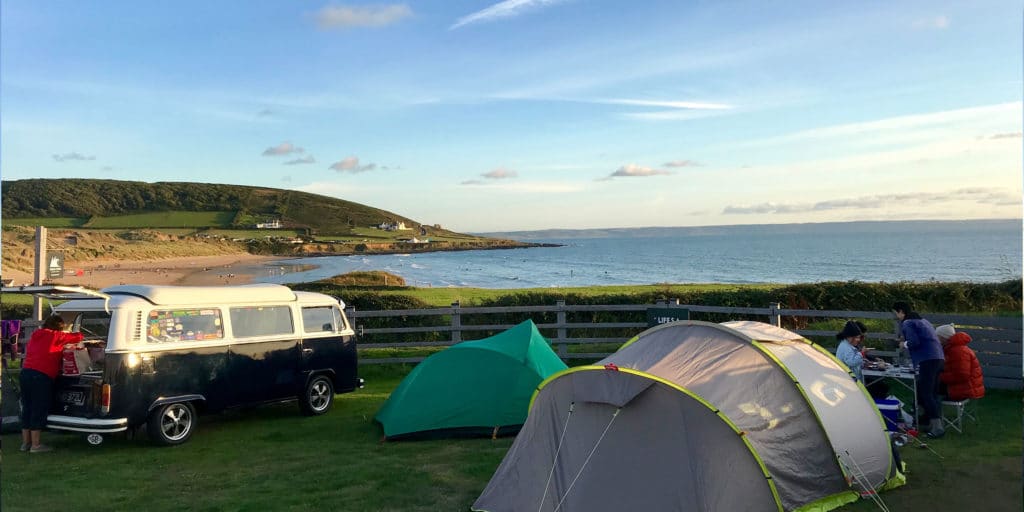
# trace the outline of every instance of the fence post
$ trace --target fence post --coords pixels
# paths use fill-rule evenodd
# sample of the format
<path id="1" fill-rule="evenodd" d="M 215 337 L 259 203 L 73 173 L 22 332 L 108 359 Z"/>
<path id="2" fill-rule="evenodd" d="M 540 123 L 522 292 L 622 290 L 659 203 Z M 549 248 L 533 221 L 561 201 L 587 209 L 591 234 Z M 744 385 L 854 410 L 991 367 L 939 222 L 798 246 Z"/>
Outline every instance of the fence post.
<path id="1" fill-rule="evenodd" d="M 769 323 L 774 326 L 781 327 L 781 315 L 778 313 L 781 308 L 781 303 L 777 302 L 773 302 L 769 304 L 770 313 L 769 316 Z"/>
<path id="2" fill-rule="evenodd" d="M 460 301 L 457 300 L 451 303 L 451 306 L 454 310 L 451 316 L 451 325 L 452 329 L 451 340 L 452 344 L 456 344 L 462 342 L 461 329 L 461 314 L 459 313 Z"/>
<path id="3" fill-rule="evenodd" d="M 566 303 L 564 300 L 559 300 L 555 302 L 558 308 L 556 322 L 559 326 L 557 332 L 557 337 L 559 341 L 558 352 L 559 357 L 564 360 L 567 355 L 567 347 L 566 343 L 567 337 L 567 330 L 564 326 L 567 322 L 565 309 Z"/>

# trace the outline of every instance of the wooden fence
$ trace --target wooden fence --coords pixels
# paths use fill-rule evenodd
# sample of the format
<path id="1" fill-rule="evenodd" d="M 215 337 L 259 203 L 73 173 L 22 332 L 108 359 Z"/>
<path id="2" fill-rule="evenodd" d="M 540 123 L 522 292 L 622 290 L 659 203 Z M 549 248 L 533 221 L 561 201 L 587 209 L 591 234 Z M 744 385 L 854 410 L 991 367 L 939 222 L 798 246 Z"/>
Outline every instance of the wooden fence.
<path id="1" fill-rule="evenodd" d="M 348 314 L 356 326 L 360 348 L 369 349 L 446 347 L 471 339 L 478 339 L 514 326 L 506 320 L 510 314 L 522 320 L 531 317 L 562 359 L 600 359 L 610 354 L 614 348 L 650 326 L 647 321 L 570 322 L 567 317 L 582 314 L 616 313 L 633 319 L 653 308 L 687 311 L 695 321 L 711 315 L 733 319 L 753 319 L 784 327 L 810 339 L 821 337 L 832 340 L 836 330 L 817 330 L 802 328 L 812 319 L 870 319 L 892 321 L 892 329 L 887 332 L 869 332 L 868 337 L 890 347 L 890 351 L 879 351 L 883 355 L 895 355 L 895 340 L 899 325 L 892 312 L 784 309 L 777 302 L 762 308 L 695 305 L 683 305 L 674 300 L 654 304 L 592 305 L 568 305 L 561 301 L 554 305 L 492 307 L 462 307 L 457 301 L 449 307 L 427 309 L 362 311 L 349 308 Z M 925 314 L 926 318 L 935 325 L 955 323 L 958 331 L 967 332 L 973 339 L 970 346 L 977 354 L 984 372 L 986 386 L 992 388 L 1021 390 L 1023 381 L 1022 318 L 941 314 Z M 425 357 L 360 358 L 361 364 L 416 363 Z M 437 317 L 437 325 L 399 326 L 410 317 Z M 606 337 L 573 336 L 582 331 L 607 330 L 617 333 Z M 396 342 L 376 341 L 394 335 L 423 338 Z M 366 319 L 380 319 L 374 323 L 389 325 L 385 327 L 366 327 Z M 487 321 L 494 315 L 505 315 L 505 322 Z M 553 315 L 555 322 L 543 321 Z"/>

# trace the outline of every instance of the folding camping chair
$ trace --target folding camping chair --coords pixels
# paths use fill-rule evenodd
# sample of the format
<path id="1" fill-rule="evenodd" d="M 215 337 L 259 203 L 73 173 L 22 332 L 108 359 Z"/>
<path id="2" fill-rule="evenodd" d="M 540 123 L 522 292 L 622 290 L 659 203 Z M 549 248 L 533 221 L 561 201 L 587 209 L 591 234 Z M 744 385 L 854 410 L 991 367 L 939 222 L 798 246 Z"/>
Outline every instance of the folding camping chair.
<path id="1" fill-rule="evenodd" d="M 4 368 L 8 367 L 10 361 L 17 360 L 20 356 L 19 338 L 21 329 L 21 320 L 0 320 L 0 343 L 2 343 L 2 356 L 0 356 Z"/>
<path id="2" fill-rule="evenodd" d="M 965 417 L 975 422 L 978 422 L 976 408 L 973 404 L 977 404 L 968 399 L 957 401 L 952 401 L 946 400 L 942 401 L 942 418 L 944 427 L 954 429 L 959 433 L 963 433 L 963 421 Z M 950 410 L 950 414 L 946 413 Z"/>

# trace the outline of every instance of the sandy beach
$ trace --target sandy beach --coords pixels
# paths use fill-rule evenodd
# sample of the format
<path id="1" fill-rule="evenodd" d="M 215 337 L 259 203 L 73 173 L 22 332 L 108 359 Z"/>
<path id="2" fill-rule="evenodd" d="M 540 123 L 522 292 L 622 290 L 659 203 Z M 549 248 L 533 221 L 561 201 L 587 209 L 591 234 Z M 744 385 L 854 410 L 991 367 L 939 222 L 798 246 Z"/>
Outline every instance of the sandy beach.
<path id="1" fill-rule="evenodd" d="M 204 286 L 209 285 L 244 284 L 251 282 L 255 277 L 273 272 L 273 268 L 266 265 L 286 258 L 239 253 L 238 254 L 174 258 L 152 261 L 94 261 L 85 263 L 65 262 L 65 277 L 53 280 L 53 284 L 76 285 L 97 289 L 120 284 L 163 284 Z M 3 280 L 13 279 L 13 285 L 32 284 L 32 275 L 26 272 L 3 269 Z"/>

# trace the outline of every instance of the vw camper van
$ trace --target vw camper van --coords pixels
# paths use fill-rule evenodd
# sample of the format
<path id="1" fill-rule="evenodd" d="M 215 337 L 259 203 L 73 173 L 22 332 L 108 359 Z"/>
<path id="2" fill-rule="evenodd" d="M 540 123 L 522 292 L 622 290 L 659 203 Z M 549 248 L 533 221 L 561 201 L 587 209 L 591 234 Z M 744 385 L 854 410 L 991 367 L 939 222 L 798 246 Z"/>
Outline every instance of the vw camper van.
<path id="1" fill-rule="evenodd" d="M 315 416 L 329 411 L 336 393 L 347 393 L 363 386 L 357 375 L 357 355 L 353 329 L 344 313 L 344 302 L 325 294 L 297 291 L 273 283 L 235 286 L 174 286 L 120 285 L 98 291 L 64 286 L 5 288 L 4 292 L 32 293 L 66 301 L 53 308 L 74 331 L 82 332 L 90 352 L 89 365 L 77 375 L 61 375 L 55 384 L 54 403 L 47 421 L 49 429 L 84 433 L 92 444 L 100 444 L 104 434 L 128 431 L 145 425 L 150 438 L 158 444 L 173 445 L 185 442 L 198 427 L 198 414 L 235 407 L 297 399 L 302 413 Z"/>

